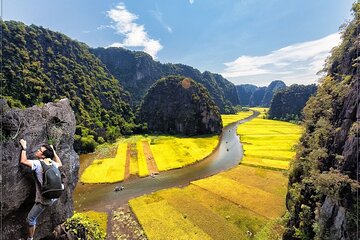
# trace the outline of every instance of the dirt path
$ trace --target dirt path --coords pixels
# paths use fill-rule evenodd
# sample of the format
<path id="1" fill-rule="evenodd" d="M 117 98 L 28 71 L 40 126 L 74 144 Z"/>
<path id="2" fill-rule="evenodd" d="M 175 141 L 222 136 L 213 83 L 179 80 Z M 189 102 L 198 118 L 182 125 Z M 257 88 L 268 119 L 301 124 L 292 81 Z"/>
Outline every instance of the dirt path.
<path id="1" fill-rule="evenodd" d="M 159 172 L 158 168 L 152 153 L 148 142 L 146 141 L 142 141 L 143 148 L 144 154 L 146 158 L 147 166 L 150 174 L 158 174 Z"/>

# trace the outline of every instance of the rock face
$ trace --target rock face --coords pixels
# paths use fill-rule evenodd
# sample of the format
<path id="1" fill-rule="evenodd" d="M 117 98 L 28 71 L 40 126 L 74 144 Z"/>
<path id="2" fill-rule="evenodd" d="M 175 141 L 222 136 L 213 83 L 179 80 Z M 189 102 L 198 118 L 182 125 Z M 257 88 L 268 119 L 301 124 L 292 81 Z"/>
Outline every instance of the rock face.
<path id="1" fill-rule="evenodd" d="M 188 135 L 192 135 L 214 133 L 219 133 L 222 128 L 222 121 L 218 110 L 205 88 L 191 79 L 179 76 L 170 76 L 159 80 L 150 88 L 140 108 L 139 115 L 141 121 L 147 123 L 149 132 L 174 133 L 178 133 Z"/>
<path id="2" fill-rule="evenodd" d="M 1 217 L 2 221 L 2 235 L 3 239 L 19 239 L 26 236 L 27 227 L 26 220 L 27 215 L 34 203 L 35 193 L 35 184 L 33 174 L 29 168 L 19 163 L 20 158 L 21 148 L 19 141 L 22 138 L 27 141 L 27 153 L 28 159 L 35 159 L 34 154 L 40 146 L 50 140 L 54 146 L 63 164 L 60 170 L 63 175 L 63 182 L 65 186 L 65 190 L 59 200 L 50 207 L 45 210 L 38 220 L 38 225 L 35 236 L 37 240 L 50 235 L 53 229 L 73 214 L 73 205 L 72 194 L 78 180 L 79 158 L 73 148 L 74 137 L 76 121 L 68 99 L 63 99 L 55 103 L 48 103 L 41 107 L 35 106 L 24 110 L 16 109 L 10 109 L 6 106 L 6 102 L 2 100 L 0 109 L 2 126 L 1 149 L 2 168 L 1 177 L 2 197 L 1 201 L 2 205 Z"/>
<path id="3" fill-rule="evenodd" d="M 238 93 L 239 102 L 241 106 L 248 106 L 252 107 L 256 106 L 269 107 L 274 94 L 276 92 L 279 90 L 286 88 L 286 86 L 284 82 L 280 80 L 274 80 L 266 87 L 258 87 L 254 85 L 248 84 L 236 85 L 237 95 Z"/>
<path id="4" fill-rule="evenodd" d="M 359 207 L 360 175 L 359 155 L 360 127 L 359 60 L 358 50 L 360 46 L 359 38 L 360 34 L 360 3 L 353 3 L 354 18 L 342 33 L 342 43 L 332 50 L 332 54 L 327 61 L 327 74 L 320 82 L 316 95 L 310 98 L 304 109 L 304 133 L 301 139 L 289 176 L 289 184 L 287 198 L 287 207 L 289 211 L 289 219 L 284 236 L 285 240 L 302 239 L 328 239 L 351 240 L 359 239 L 359 220 L 358 211 Z"/>

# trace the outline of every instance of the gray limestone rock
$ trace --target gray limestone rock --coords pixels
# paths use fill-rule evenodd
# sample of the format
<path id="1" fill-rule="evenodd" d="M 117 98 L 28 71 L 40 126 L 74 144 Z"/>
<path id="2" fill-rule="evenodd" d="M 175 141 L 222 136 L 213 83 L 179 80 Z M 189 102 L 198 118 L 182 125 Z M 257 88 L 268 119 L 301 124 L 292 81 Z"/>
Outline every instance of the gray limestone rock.
<path id="1" fill-rule="evenodd" d="M 74 113 L 70 106 L 68 99 L 63 99 L 55 103 L 48 103 L 41 107 L 36 106 L 23 110 L 19 109 L 7 109 L 5 100 L 1 102 L 1 109 L 6 109 L 8 111 L 2 111 L 1 120 L 1 158 L 2 162 L 1 175 L 1 186 L 2 196 L 1 200 L 2 208 L 1 215 L 3 227 L 2 235 L 3 239 L 19 239 L 26 236 L 26 216 L 34 203 L 35 191 L 35 184 L 32 172 L 27 166 L 24 166 L 19 163 L 21 151 L 21 147 L 18 141 L 22 138 L 27 141 L 27 153 L 28 159 L 35 159 L 34 154 L 41 145 L 50 141 L 54 146 L 63 164 L 60 169 L 63 175 L 63 182 L 65 186 L 65 191 L 56 203 L 46 209 L 44 213 L 39 217 L 36 233 L 36 239 L 40 239 L 50 235 L 53 229 L 73 214 L 73 206 L 72 193 L 78 180 L 79 158 L 73 147 L 75 129 L 76 123 Z"/>

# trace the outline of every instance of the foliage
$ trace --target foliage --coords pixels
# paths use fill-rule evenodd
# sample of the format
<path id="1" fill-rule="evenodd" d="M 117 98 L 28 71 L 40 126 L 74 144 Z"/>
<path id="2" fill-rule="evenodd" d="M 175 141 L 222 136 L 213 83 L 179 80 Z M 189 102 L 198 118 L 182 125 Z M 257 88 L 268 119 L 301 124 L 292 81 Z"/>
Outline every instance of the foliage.
<path id="1" fill-rule="evenodd" d="M 356 204 L 356 193 L 359 185 L 356 164 L 356 157 L 351 157 L 358 155 L 355 144 L 351 142 L 354 135 L 353 131 L 356 126 L 356 114 L 348 114 L 357 106 L 358 84 L 358 57 L 359 41 L 358 43 L 360 23 L 359 19 L 360 3 L 354 3 L 353 7 L 354 19 L 345 26 L 342 31 L 342 43 L 332 50 L 331 56 L 327 59 L 325 69 L 326 75 L 320 82 L 316 95 L 311 97 L 304 108 L 304 123 L 305 131 L 297 148 L 296 157 L 291 167 L 287 202 L 289 213 L 288 229 L 285 234 L 285 239 L 324 239 L 329 237 L 328 233 L 345 235 L 351 238 L 356 235 L 356 229 L 350 226 L 357 225 L 356 220 L 351 218 L 351 210 Z M 342 221 L 334 218 L 340 206 L 345 209 L 346 227 L 339 230 L 334 230 L 335 221 Z M 335 203 L 334 207 L 335 211 L 331 216 L 324 216 L 318 213 L 324 203 L 325 199 L 332 199 Z"/>
<path id="2" fill-rule="evenodd" d="M 189 136 L 194 135 L 214 133 L 220 133 L 222 126 L 221 119 L 218 108 L 210 97 L 208 92 L 204 86 L 195 82 L 192 79 L 181 76 L 168 76 L 157 81 L 151 86 L 144 98 L 139 110 L 139 121 L 147 123 L 148 132 L 158 132 L 168 134 L 183 134 Z"/>
<path id="3" fill-rule="evenodd" d="M 317 88 L 315 84 L 304 86 L 306 85 L 300 85 L 294 84 L 282 90 L 277 91 L 274 95 L 270 105 L 270 108 L 268 116 L 269 119 L 291 121 L 297 122 L 303 119 L 302 110 L 310 97 L 315 93 Z"/>
<path id="4" fill-rule="evenodd" d="M 109 70 L 119 81 L 124 88 L 132 94 L 134 109 L 140 104 L 144 96 L 152 85 L 159 79 L 172 75 L 181 75 L 192 79 L 198 83 L 202 84 L 209 92 L 211 98 L 219 109 L 221 113 L 229 114 L 234 113 L 233 106 L 238 104 L 238 100 L 235 85 L 224 78 L 221 75 L 212 73 L 206 71 L 202 73 L 198 70 L 189 66 L 181 64 L 162 64 L 152 59 L 151 56 L 143 52 L 137 51 L 132 51 L 121 48 L 97 48 L 90 51 L 99 57 Z"/>
<path id="5" fill-rule="evenodd" d="M 0 77 L 3 84 L 1 90 L 3 97 L 7 99 L 10 105 L 17 107 L 28 107 L 58 100 L 62 98 L 68 98 L 75 113 L 77 124 L 77 135 L 82 136 L 77 138 L 75 144 L 76 150 L 84 152 L 93 150 L 97 142 L 113 140 L 121 134 L 129 133 L 135 127 L 133 113 L 128 103 L 130 99 L 129 94 L 123 90 L 116 79 L 110 74 L 99 60 L 91 53 L 85 44 L 73 40 L 60 33 L 54 32 L 34 25 L 28 26 L 22 23 L 13 21 L 1 21 L 3 48 L 1 54 L 3 68 Z M 107 127 L 116 127 L 118 131 L 107 132 Z"/>
<path id="6" fill-rule="evenodd" d="M 98 240 L 102 240 L 106 238 L 106 229 L 107 213 L 100 214 L 102 213 L 96 213 L 91 211 L 86 213 L 74 213 L 74 215 L 65 222 L 65 229 L 72 235 L 77 239 L 85 239 Z"/>

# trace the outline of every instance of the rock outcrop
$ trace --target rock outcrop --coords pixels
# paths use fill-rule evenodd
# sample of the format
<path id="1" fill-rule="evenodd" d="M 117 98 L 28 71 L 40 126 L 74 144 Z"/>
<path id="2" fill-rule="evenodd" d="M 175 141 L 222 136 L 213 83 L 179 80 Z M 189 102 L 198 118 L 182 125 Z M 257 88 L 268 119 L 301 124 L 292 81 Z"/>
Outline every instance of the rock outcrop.
<path id="1" fill-rule="evenodd" d="M 310 98 L 304 109 L 304 133 L 297 148 L 297 153 L 289 175 L 289 184 L 286 204 L 289 211 L 287 227 L 284 236 L 285 240 L 299 239 L 303 240 L 318 239 L 351 240 L 359 239 L 359 220 L 358 211 L 359 207 L 360 175 L 359 157 L 360 127 L 359 61 L 360 35 L 360 3 L 353 3 L 354 18 L 343 31 L 341 36 L 342 42 L 339 46 L 333 49 L 326 65 L 327 74 L 320 82 L 316 95 Z"/>
<path id="2" fill-rule="evenodd" d="M 243 106 L 248 106 L 252 107 L 256 106 L 269 107 L 274 94 L 279 90 L 286 88 L 286 86 L 284 82 L 280 80 L 274 80 L 266 87 L 258 87 L 254 85 L 248 84 L 236 85 L 236 89 L 239 100 L 240 105 Z"/>
<path id="3" fill-rule="evenodd" d="M 65 191 L 56 203 L 45 211 L 38 219 L 38 225 L 35 236 L 37 240 L 50 235 L 53 229 L 64 221 L 73 214 L 73 205 L 72 194 L 78 180 L 79 158 L 73 148 L 75 128 L 76 124 L 74 113 L 70 106 L 68 99 L 63 99 L 55 103 L 48 103 L 41 107 L 35 106 L 24 110 L 18 109 L 10 109 L 6 106 L 6 102 L 2 100 L 0 103 L 2 129 L 1 134 L 1 154 L 2 166 L 1 170 L 2 206 L 1 216 L 2 222 L 2 235 L 3 239 L 19 239 L 25 237 L 27 229 L 26 218 L 29 211 L 34 204 L 35 190 L 35 184 L 32 172 L 28 167 L 24 166 L 19 163 L 21 148 L 19 141 L 22 138 L 27 141 L 27 153 L 28 159 L 34 159 L 34 154 L 41 145 L 51 141 L 64 165 L 60 169 L 63 175 L 63 182 L 65 186 Z"/>
<path id="4" fill-rule="evenodd" d="M 197 83 L 191 79 L 180 76 L 170 76 L 159 80 L 151 87 L 146 95 L 140 108 L 139 115 L 140 121 L 146 123 L 149 131 L 154 132 L 168 133 L 172 134 L 176 133 L 188 135 L 192 135 L 214 133 L 219 133 L 222 128 L 222 121 L 217 107 L 214 102 L 210 97 L 207 90 L 202 85 Z"/>

